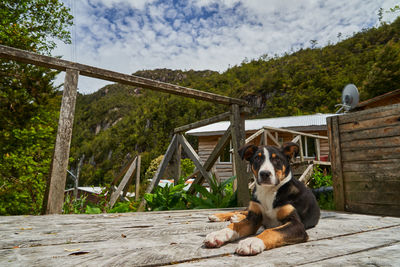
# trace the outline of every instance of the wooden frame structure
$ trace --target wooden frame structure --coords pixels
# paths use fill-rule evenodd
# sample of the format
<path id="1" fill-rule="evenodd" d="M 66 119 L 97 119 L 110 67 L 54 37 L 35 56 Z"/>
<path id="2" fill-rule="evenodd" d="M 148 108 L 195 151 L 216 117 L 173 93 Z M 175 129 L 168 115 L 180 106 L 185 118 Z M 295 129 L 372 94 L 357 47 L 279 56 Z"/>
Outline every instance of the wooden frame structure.
<path id="1" fill-rule="evenodd" d="M 281 146 L 276 137 L 271 134 L 271 132 L 281 132 L 293 134 L 292 142 L 299 144 L 300 150 L 300 163 L 306 162 L 305 160 L 301 136 L 305 136 L 314 138 L 317 150 L 317 160 L 309 163 L 299 180 L 307 184 L 311 177 L 314 164 L 330 165 L 330 162 L 320 162 L 319 140 L 327 140 L 328 136 L 321 136 L 285 129 L 270 127 L 264 127 L 246 139 L 244 139 L 245 134 L 243 114 L 233 105 L 231 111 L 200 121 L 179 127 L 175 129 L 175 134 L 151 182 L 145 193 L 151 193 L 158 184 L 166 169 L 169 162 L 175 157 L 172 168 L 176 174 L 180 167 L 180 160 L 177 160 L 176 156 L 181 154 L 179 147 L 182 147 L 185 152 L 194 163 L 196 167 L 196 171 L 187 178 L 196 176 L 187 193 L 193 193 L 194 189 L 194 184 L 202 184 L 206 179 L 210 184 L 210 172 L 220 156 L 223 152 L 224 147 L 232 140 L 233 146 L 233 162 L 235 167 L 236 175 L 238 175 L 237 185 L 238 195 L 238 206 L 245 206 L 248 202 L 248 187 L 252 188 L 254 184 L 248 184 L 250 175 L 246 169 L 246 163 L 241 159 L 237 153 L 239 147 L 243 145 L 251 142 L 261 135 L 260 141 L 260 145 L 267 145 L 268 138 L 273 141 L 273 145 Z M 209 156 L 203 164 L 198 155 L 182 134 L 183 132 L 227 119 L 230 118 L 230 125 L 218 142 Z M 145 200 L 143 199 L 138 210 L 143 212 L 144 208 Z"/>
<path id="2" fill-rule="evenodd" d="M 232 114 L 231 119 L 235 129 L 235 134 L 237 138 L 237 144 L 245 141 L 240 129 L 243 123 L 243 119 L 238 112 L 248 105 L 245 100 L 220 95 L 148 79 L 126 74 L 116 72 L 91 66 L 68 61 L 57 58 L 42 55 L 2 45 L 0 45 L 0 58 L 5 59 L 14 60 L 22 63 L 26 63 L 58 70 L 66 72 L 64 88 L 60 113 L 59 124 L 52 163 L 51 162 L 50 176 L 48 180 L 43 205 L 43 213 L 48 214 L 61 213 L 62 209 L 67 171 L 70 146 L 71 141 L 77 90 L 78 79 L 79 75 L 91 77 L 143 88 L 197 99 L 231 106 Z M 239 164 L 237 168 L 241 168 L 243 164 Z M 176 145 L 176 142 L 170 142 L 172 143 Z"/>

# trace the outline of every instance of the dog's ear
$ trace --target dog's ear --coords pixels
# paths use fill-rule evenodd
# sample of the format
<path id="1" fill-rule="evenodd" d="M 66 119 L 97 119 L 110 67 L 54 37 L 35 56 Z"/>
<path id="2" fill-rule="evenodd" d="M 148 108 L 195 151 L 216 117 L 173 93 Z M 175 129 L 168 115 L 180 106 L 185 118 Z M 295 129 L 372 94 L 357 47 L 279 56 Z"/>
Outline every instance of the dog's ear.
<path id="1" fill-rule="evenodd" d="M 291 142 L 286 142 L 288 143 L 284 143 L 281 148 L 282 152 L 290 159 L 297 157 L 297 156 L 299 152 L 299 148 L 298 144 Z"/>
<path id="2" fill-rule="evenodd" d="M 249 161 L 251 157 L 255 154 L 258 149 L 258 147 L 252 144 L 248 144 L 243 146 L 238 150 L 238 152 L 242 159 Z"/>

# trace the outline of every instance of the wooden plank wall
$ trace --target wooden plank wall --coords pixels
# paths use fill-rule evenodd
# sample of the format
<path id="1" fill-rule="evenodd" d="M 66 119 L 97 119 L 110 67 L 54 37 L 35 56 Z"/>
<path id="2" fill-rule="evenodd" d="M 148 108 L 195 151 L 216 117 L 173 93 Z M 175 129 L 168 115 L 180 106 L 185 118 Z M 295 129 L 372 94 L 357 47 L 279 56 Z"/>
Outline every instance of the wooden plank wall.
<path id="1" fill-rule="evenodd" d="M 337 168 L 341 166 L 342 170 L 334 170 L 334 174 L 339 174 L 333 179 L 339 179 L 342 185 L 344 208 L 347 211 L 372 214 L 396 216 L 400 216 L 400 105 L 396 104 L 352 113 L 337 117 L 338 133 L 333 133 L 333 139 L 339 140 L 340 154 L 339 162 L 332 164 L 332 168 Z M 335 201 L 343 201 L 341 200 L 335 199 Z M 331 128 L 335 128 L 333 124 Z"/>

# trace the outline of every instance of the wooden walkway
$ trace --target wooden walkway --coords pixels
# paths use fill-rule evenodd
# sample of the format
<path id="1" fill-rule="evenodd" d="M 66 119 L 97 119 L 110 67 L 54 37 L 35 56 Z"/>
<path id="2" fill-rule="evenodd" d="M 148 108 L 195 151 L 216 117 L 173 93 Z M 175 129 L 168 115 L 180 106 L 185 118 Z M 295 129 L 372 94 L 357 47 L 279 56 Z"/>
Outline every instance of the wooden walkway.
<path id="1" fill-rule="evenodd" d="M 310 238 L 308 242 L 279 248 L 264 252 L 256 256 L 248 257 L 237 256 L 234 252 L 237 243 L 228 244 L 218 249 L 205 249 L 202 243 L 207 233 L 225 227 L 228 223 L 209 223 L 207 217 L 216 210 L 193 210 L 189 211 L 154 212 L 121 214 L 77 215 L 17 216 L 0 217 L 0 266 L 155 266 L 175 264 L 179 266 L 319 266 L 341 265 L 363 266 L 367 265 L 382 266 L 400 266 L 400 218 L 373 216 L 332 212 L 323 212 L 320 222 L 317 227 L 308 231 Z"/>

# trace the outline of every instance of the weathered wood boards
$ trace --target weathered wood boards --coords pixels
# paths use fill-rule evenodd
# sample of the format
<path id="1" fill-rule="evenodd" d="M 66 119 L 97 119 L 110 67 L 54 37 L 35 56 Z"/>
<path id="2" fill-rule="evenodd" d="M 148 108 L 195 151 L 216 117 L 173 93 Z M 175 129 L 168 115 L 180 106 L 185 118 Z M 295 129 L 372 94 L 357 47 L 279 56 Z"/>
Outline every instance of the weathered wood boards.
<path id="1" fill-rule="evenodd" d="M 111 71 L 82 64 L 72 62 L 57 58 L 42 55 L 6 46 L 0 45 L 0 58 L 16 60 L 22 62 L 64 71 L 68 69 L 73 69 L 79 71 L 80 75 L 106 80 L 123 84 L 125 84 L 172 94 L 189 97 L 206 101 L 228 105 L 235 104 L 246 106 L 247 102 L 244 100 L 223 96 L 211 93 L 166 83 L 161 82 L 140 77 Z"/>
<path id="2" fill-rule="evenodd" d="M 328 129 L 334 179 L 334 194 L 336 206 L 345 210 L 364 213 L 400 216 L 400 105 L 397 104 L 343 115 L 336 117 L 328 118 Z"/>
<path id="3" fill-rule="evenodd" d="M 186 211 L 85 215 L 12 216 L 0 217 L 0 266 L 159 266 L 179 263 L 183 266 L 261 266 L 279 265 L 290 266 L 308 265 L 313 266 L 340 265 L 358 265 L 399 266 L 400 258 L 398 251 L 400 243 L 400 218 L 385 217 L 329 212 L 323 212 L 319 224 L 314 228 L 307 231 L 310 237 L 308 242 L 274 249 L 253 257 L 241 257 L 234 254 L 237 242 L 229 244 L 217 249 L 206 249 L 202 243 L 206 234 L 225 227 L 229 222 L 209 223 L 207 219 L 208 215 L 222 210 L 192 210 Z"/>
<path id="4" fill-rule="evenodd" d="M 71 140 L 77 91 L 77 87 L 79 71 L 71 69 L 67 69 L 65 78 L 64 89 L 61 106 L 56 141 L 50 171 L 50 176 L 47 182 L 46 192 L 43 204 L 43 213 L 50 214 L 61 213 L 64 200 L 64 194 L 69 156 Z"/>

